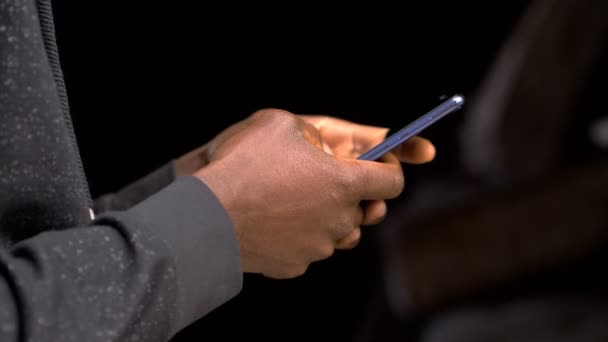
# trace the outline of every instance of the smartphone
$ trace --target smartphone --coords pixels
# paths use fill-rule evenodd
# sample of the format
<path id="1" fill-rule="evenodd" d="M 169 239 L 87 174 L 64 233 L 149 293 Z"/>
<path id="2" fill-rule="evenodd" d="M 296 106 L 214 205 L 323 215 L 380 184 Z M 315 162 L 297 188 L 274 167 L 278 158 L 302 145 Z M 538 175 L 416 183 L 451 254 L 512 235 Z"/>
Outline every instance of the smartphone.
<path id="1" fill-rule="evenodd" d="M 387 138 L 382 142 L 360 156 L 358 159 L 375 161 L 407 140 L 417 135 L 422 131 L 447 115 L 460 109 L 464 104 L 464 95 L 454 95 L 427 113 L 423 115 L 411 123 Z"/>

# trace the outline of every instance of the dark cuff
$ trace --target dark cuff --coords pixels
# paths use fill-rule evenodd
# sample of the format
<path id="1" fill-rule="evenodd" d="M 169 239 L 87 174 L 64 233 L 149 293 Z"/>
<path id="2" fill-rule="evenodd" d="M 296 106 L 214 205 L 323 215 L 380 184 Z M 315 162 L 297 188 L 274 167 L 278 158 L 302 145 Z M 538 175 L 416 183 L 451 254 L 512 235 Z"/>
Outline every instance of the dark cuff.
<path id="1" fill-rule="evenodd" d="M 174 256 L 180 293 L 178 305 L 178 320 L 173 333 L 177 332 L 226 302 L 239 293 L 242 287 L 242 273 L 238 242 L 228 215 L 219 201 L 208 187 L 200 180 L 191 175 L 179 178 L 173 183 L 129 210 L 131 216 L 144 224 L 157 236 L 164 240 Z"/>

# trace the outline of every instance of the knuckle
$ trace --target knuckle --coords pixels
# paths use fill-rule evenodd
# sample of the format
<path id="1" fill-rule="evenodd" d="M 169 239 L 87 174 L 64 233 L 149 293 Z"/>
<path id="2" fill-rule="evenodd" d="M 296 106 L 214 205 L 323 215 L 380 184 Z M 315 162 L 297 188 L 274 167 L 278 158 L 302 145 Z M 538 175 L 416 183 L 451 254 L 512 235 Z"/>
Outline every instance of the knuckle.
<path id="1" fill-rule="evenodd" d="M 338 176 L 338 183 L 337 185 L 341 191 L 345 194 L 349 193 L 352 188 L 353 188 L 355 183 L 355 179 L 350 173 L 346 172 L 347 173 L 343 173 L 339 178 Z"/>
<path id="2" fill-rule="evenodd" d="M 342 212 L 334 215 L 334 220 L 331 226 L 331 230 L 330 234 L 335 240 L 342 239 L 349 235 L 353 229 L 354 225 L 354 215 L 346 210 L 342 210 Z"/>
<path id="3" fill-rule="evenodd" d="M 308 268 L 308 267 L 307 263 L 306 265 L 300 265 L 291 267 L 286 273 L 287 274 L 287 278 L 296 278 L 301 276 L 305 274 Z"/>
<path id="4" fill-rule="evenodd" d="M 352 193 L 353 190 L 357 189 L 357 185 L 361 182 L 365 182 L 365 171 L 362 166 L 357 163 L 348 163 L 341 169 L 338 185 L 345 193 Z"/>
<path id="5" fill-rule="evenodd" d="M 352 213 L 351 209 L 347 212 L 346 212 L 341 216 L 339 229 L 343 236 L 345 236 L 349 234 L 353 229 L 355 225 L 356 215 L 356 213 Z"/>
<path id="6" fill-rule="evenodd" d="M 252 119 L 262 119 L 268 115 L 268 110 L 270 109 L 262 109 L 255 111 L 251 116 Z"/>
<path id="7" fill-rule="evenodd" d="M 320 255 L 321 259 L 326 259 L 331 257 L 332 256 L 333 256 L 335 250 L 333 244 L 326 244 L 322 245 L 319 252 L 320 252 Z"/>
<path id="8" fill-rule="evenodd" d="M 274 108 L 265 108 L 256 111 L 251 116 L 257 119 L 272 120 L 284 120 L 293 117 L 291 113 L 285 110 Z"/>
<path id="9" fill-rule="evenodd" d="M 394 173 L 393 182 L 393 187 L 395 190 L 395 196 L 399 195 L 403 192 L 405 184 L 405 178 L 403 173 L 401 169 L 399 169 Z"/>
<path id="10" fill-rule="evenodd" d="M 340 239 L 342 239 L 346 238 L 351 235 L 355 226 L 355 219 L 354 215 L 350 214 L 344 214 L 340 222 L 340 226 L 337 232 L 336 237 Z"/>
<path id="11" fill-rule="evenodd" d="M 348 248 L 352 249 L 353 248 L 354 248 L 359 244 L 361 240 L 361 236 L 359 234 L 356 238 L 355 236 L 350 242 L 349 240 Z"/>
<path id="12" fill-rule="evenodd" d="M 357 228 L 341 241 L 339 242 L 338 247 L 338 248 L 343 249 L 351 249 L 357 246 L 361 240 L 361 236 L 359 228 Z"/>
<path id="13" fill-rule="evenodd" d="M 343 172 L 343 168 L 339 168 L 335 173 L 334 170 L 328 172 L 329 176 L 332 180 L 331 184 L 328 186 L 328 190 L 336 205 L 342 206 L 351 196 L 351 190 L 353 185 L 353 181 L 350 176 Z"/>

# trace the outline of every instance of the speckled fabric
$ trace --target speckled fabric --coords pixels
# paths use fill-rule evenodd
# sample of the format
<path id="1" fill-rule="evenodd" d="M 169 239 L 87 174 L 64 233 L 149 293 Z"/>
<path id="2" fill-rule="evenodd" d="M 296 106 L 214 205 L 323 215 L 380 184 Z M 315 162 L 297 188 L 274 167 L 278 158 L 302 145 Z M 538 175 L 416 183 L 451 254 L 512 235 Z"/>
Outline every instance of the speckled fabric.
<path id="1" fill-rule="evenodd" d="M 0 0 L 0 341 L 166 341 L 181 329 L 236 295 L 241 289 L 242 276 L 238 245 L 228 216 L 218 200 L 205 184 L 193 176 L 174 179 L 170 164 L 114 194 L 104 195 L 96 204 L 91 200 L 69 117 L 68 103 L 54 40 L 50 0 Z M 90 216 L 90 208 L 98 210 L 96 219 Z"/>
<path id="2" fill-rule="evenodd" d="M 69 122 L 69 114 L 62 104 L 52 67 L 46 52 L 35 3 L 25 0 L 1 0 L 0 5 L 0 78 L 0 161 L 0 222 L 11 229 L 2 231 L 8 241 L 17 241 L 30 236 L 44 229 L 57 229 L 86 223 L 89 219 L 89 195 L 78 166 L 77 152 L 71 139 L 72 133 Z"/>

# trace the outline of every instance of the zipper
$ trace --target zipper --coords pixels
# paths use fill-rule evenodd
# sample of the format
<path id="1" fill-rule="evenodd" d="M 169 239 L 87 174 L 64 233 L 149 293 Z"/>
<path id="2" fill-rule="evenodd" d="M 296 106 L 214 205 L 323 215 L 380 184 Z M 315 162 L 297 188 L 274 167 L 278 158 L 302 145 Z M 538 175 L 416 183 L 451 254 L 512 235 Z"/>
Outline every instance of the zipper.
<path id="1" fill-rule="evenodd" d="M 88 183 L 81 158 L 77 141 L 71 117 L 67 93 L 65 85 L 56 42 L 54 22 L 51 1 L 49 0 L 36 0 L 38 9 L 40 25 L 45 46 L 48 58 L 53 74 L 58 93 L 59 98 L 71 143 L 76 155 L 75 157 L 81 184 L 84 190 L 91 219 L 94 219 L 93 202 L 89 189 Z"/>

